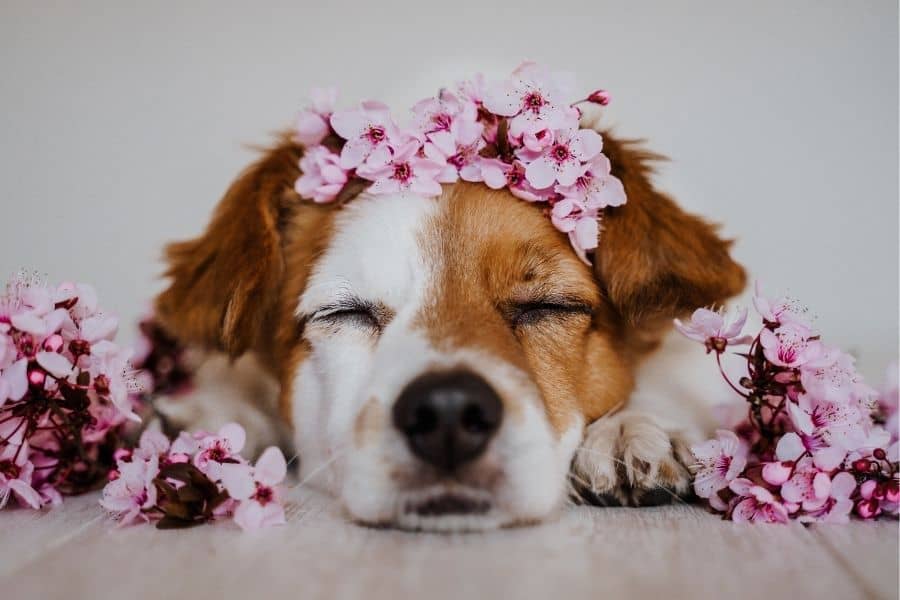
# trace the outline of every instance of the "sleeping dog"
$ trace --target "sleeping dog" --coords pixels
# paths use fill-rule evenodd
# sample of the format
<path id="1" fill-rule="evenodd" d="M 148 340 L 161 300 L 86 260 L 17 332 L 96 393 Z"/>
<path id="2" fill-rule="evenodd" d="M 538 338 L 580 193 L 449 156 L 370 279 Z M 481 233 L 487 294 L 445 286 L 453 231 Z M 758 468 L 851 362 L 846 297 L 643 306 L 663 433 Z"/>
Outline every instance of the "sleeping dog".
<path id="1" fill-rule="evenodd" d="M 443 186 L 439 198 L 423 198 L 408 192 L 376 196 L 364 191 L 327 206 L 305 202 L 293 189 L 303 148 L 286 134 L 235 180 L 217 207 L 205 232 L 195 239 L 173 244 L 167 250 L 169 284 L 155 302 L 159 320 L 173 336 L 206 354 L 192 395 L 160 406 L 179 425 L 212 429 L 229 420 L 241 421 L 257 449 L 287 436 L 300 458 L 300 475 L 335 494 L 351 519 L 368 524 L 432 530 L 474 530 L 537 522 L 555 513 L 575 487 L 585 497 L 641 506 L 690 491 L 688 432 L 671 428 L 661 417 L 676 400 L 661 397 L 640 409 L 630 404 L 638 365 L 659 345 L 674 318 L 699 306 L 717 305 L 743 289 L 746 273 L 729 255 L 729 246 L 705 220 L 685 212 L 650 183 L 654 154 L 603 131 L 604 151 L 629 200 L 605 211 L 602 235 L 589 267 L 537 206 L 481 184 L 460 182 Z"/>

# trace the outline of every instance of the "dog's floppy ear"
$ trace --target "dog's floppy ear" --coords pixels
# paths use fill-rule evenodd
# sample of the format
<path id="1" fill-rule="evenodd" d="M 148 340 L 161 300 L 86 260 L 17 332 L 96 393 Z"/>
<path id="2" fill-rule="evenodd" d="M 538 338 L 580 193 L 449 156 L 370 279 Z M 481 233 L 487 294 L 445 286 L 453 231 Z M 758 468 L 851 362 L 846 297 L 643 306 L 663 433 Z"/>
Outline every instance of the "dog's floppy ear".
<path id="1" fill-rule="evenodd" d="M 165 274 L 171 281 L 169 286 L 156 300 L 156 314 L 162 325 L 183 342 L 220 350 L 235 357 L 252 347 L 264 320 L 278 297 L 277 289 L 285 271 L 280 228 L 289 208 L 298 199 L 292 189 L 299 172 L 297 165 L 301 148 L 285 137 L 257 162 L 244 171 L 230 187 L 219 204 L 205 232 L 196 239 L 170 244 L 164 253 L 169 266 Z"/>
<path id="2" fill-rule="evenodd" d="M 642 150 L 635 141 L 620 141 L 604 133 L 604 153 L 610 158 L 612 173 L 623 182 L 628 200 L 624 206 L 606 209 L 600 241 L 594 260 L 596 273 L 610 300 L 627 324 L 633 327 L 651 327 L 666 323 L 672 318 L 699 307 L 718 304 L 743 290 L 746 278 L 744 269 L 732 259 L 729 253 L 731 242 L 719 237 L 714 226 L 680 209 L 670 197 L 654 189 L 650 179 L 652 173 L 651 162 L 662 157 Z"/>

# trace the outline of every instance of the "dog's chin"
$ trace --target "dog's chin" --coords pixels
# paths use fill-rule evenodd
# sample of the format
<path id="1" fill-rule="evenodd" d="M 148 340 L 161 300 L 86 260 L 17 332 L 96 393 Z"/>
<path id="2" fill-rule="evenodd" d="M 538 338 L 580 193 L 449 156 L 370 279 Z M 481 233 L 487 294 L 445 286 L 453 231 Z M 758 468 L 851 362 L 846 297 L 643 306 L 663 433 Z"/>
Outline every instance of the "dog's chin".
<path id="1" fill-rule="evenodd" d="M 478 532 L 516 525 L 522 521 L 499 507 L 490 493 L 483 490 L 456 485 L 445 485 L 441 484 L 399 494 L 388 514 L 383 514 L 376 518 L 366 517 L 362 515 L 352 515 L 356 521 L 362 525 L 411 531 L 425 531 L 445 533 Z"/>

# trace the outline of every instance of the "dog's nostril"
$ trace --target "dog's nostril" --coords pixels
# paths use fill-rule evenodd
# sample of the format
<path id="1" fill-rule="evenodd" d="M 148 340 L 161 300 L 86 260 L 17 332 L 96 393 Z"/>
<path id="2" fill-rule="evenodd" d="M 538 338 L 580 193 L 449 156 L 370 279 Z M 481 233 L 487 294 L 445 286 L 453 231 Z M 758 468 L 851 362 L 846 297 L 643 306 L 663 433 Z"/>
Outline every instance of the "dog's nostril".
<path id="1" fill-rule="evenodd" d="M 491 431 L 497 426 L 485 412 L 484 407 L 478 404 L 471 404 L 464 407 L 461 417 L 461 426 L 467 431 L 473 433 L 478 433 L 486 431 Z"/>
<path id="2" fill-rule="evenodd" d="M 415 415 L 407 430 L 409 433 L 418 435 L 431 433 L 437 430 L 439 419 L 434 407 L 420 403 L 415 409 Z"/>
<path id="3" fill-rule="evenodd" d="M 405 436 L 413 454 L 425 461 L 442 469 L 451 470 L 480 456 L 499 427 L 502 419 L 502 403 L 493 388 L 483 379 L 474 373 L 463 371 L 426 374 L 416 379 L 405 388 L 398 398 L 393 409 L 393 418 L 395 425 Z"/>

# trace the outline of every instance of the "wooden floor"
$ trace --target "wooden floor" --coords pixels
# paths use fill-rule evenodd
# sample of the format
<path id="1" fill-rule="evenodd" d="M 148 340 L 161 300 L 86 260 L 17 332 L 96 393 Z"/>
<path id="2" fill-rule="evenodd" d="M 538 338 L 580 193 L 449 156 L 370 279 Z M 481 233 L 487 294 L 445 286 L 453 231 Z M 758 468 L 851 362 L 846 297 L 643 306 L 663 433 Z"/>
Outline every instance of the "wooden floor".
<path id="1" fill-rule="evenodd" d="M 819 599 L 898 598 L 898 527 L 896 522 L 854 523 L 844 526 L 739 526 L 721 521 L 695 507 L 679 506 L 642 509 L 572 507 L 557 520 L 536 527 L 454 536 L 368 529 L 348 523 L 331 500 L 313 491 L 296 492 L 288 508 L 289 524 L 255 534 L 242 534 L 229 522 L 182 531 L 160 531 L 148 526 L 118 529 L 103 515 L 94 495 L 68 499 L 62 508 L 43 513 L 15 509 L 0 512 L 0 594 L 3 599 L 110 598 L 121 600 L 188 598 L 192 600 L 234 598 L 269 599 L 362 598 L 370 600 L 402 598 L 548 598 L 552 600 L 630 598 Z"/>

